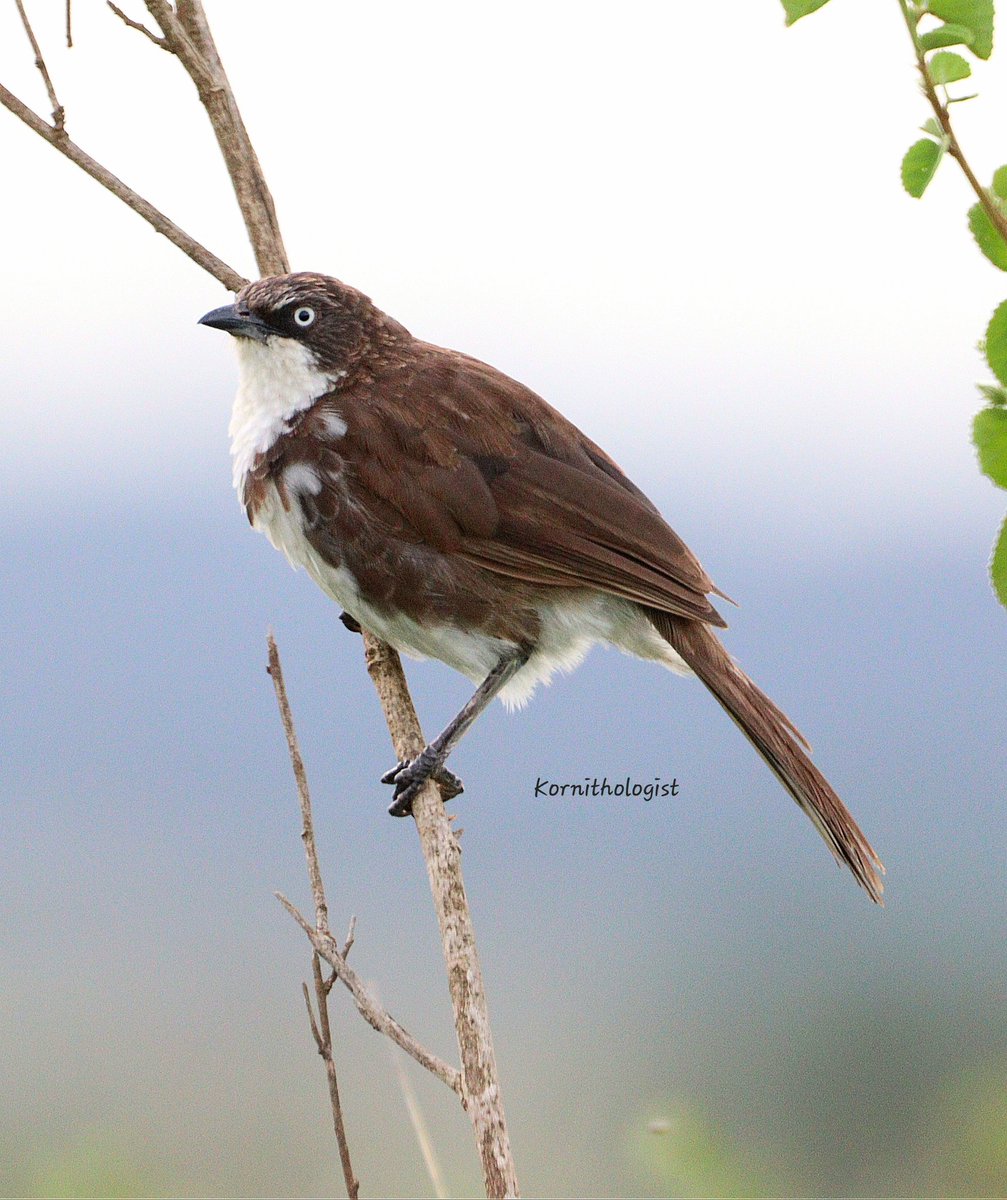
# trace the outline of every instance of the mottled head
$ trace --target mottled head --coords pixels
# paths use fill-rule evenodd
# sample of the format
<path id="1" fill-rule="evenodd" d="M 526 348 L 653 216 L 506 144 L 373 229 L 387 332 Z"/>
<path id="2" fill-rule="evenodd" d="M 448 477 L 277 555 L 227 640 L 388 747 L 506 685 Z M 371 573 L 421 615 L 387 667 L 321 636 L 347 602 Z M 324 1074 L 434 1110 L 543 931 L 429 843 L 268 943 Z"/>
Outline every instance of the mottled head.
<path id="1" fill-rule="evenodd" d="M 246 285 L 238 294 L 234 303 L 205 314 L 198 323 L 227 331 L 238 339 L 286 350 L 292 343 L 304 347 L 319 370 L 334 376 L 344 376 L 368 352 L 390 342 L 409 338 L 407 331 L 380 311 L 359 291 L 331 277 L 308 272 L 265 278 Z"/>

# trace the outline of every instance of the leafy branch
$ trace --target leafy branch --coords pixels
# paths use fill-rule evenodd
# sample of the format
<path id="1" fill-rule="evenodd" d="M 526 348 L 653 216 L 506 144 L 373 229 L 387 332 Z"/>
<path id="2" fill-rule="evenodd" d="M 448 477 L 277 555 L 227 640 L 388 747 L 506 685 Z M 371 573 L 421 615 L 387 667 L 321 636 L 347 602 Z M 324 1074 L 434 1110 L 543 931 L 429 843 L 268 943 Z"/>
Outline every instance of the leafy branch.
<path id="1" fill-rule="evenodd" d="M 995 267 L 1007 273 L 1007 165 L 998 168 L 988 189 L 979 182 L 959 143 L 950 116 L 951 106 L 975 98 L 975 94 L 950 96 L 948 87 L 972 77 L 972 66 L 956 47 L 980 60 L 989 60 L 993 50 L 994 0 L 897 0 L 914 49 L 921 89 L 933 113 L 920 129 L 926 135 L 912 144 L 901 162 L 901 179 L 906 192 L 917 199 L 923 195 L 945 155 L 956 161 L 978 200 L 968 211 L 968 224 L 978 248 Z M 980 347 L 998 383 L 977 385 L 988 404 L 973 420 L 973 437 L 981 470 L 998 486 L 1007 489 L 1007 301 L 1002 302 L 993 314 Z M 1007 524 L 1004 520 L 989 563 L 992 586 L 1000 602 L 1007 608 Z M 822 7 L 829 0 L 782 0 L 788 26 Z"/>

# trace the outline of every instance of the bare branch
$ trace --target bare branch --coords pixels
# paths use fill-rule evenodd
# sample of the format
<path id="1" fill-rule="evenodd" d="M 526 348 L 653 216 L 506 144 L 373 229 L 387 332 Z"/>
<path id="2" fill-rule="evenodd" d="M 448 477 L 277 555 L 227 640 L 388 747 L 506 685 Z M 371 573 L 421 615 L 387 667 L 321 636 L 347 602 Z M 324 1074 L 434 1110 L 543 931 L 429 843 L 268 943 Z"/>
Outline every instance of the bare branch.
<path id="1" fill-rule="evenodd" d="M 275 896 L 305 932 L 319 956 L 335 970 L 338 977 L 351 994 L 358 1010 L 371 1027 L 389 1037 L 422 1066 L 440 1079 L 453 1091 L 462 1096 L 461 1075 L 459 1071 L 428 1051 L 386 1011 L 379 1004 L 356 973 L 341 956 L 331 935 L 323 935 L 314 929 L 294 905 L 282 893 L 276 892 Z"/>
<path id="2" fill-rule="evenodd" d="M 111 0 L 106 0 L 107 5 L 115 15 L 129 27 L 141 33 L 157 46 L 163 50 L 170 53 L 166 40 L 156 35 L 144 24 L 131 18 Z"/>
<path id="3" fill-rule="evenodd" d="M 145 0 L 147 8 L 159 25 L 169 48 L 179 59 L 192 79 L 208 115 L 228 170 L 260 272 L 264 275 L 287 273 L 289 267 L 273 200 L 236 102 L 211 34 L 200 0 L 179 0 L 175 10 L 164 0 Z"/>
<path id="4" fill-rule="evenodd" d="M 355 940 L 356 916 L 351 917 L 348 929 L 347 936 L 341 951 L 342 958 L 345 959 L 350 951 Z"/>
<path id="5" fill-rule="evenodd" d="M 22 0 L 14 0 L 34 54 L 35 65 L 42 76 L 52 108 L 53 125 L 57 133 L 62 134 L 64 130 L 65 112 L 56 95 L 53 84 L 36 38 L 31 26 L 25 9 Z"/>
<path id="6" fill-rule="evenodd" d="M 73 48 L 72 31 L 71 0 L 66 0 L 65 35 L 67 48 Z"/>
<path id="7" fill-rule="evenodd" d="M 345 1183 L 349 1200 L 357 1200 L 359 1193 L 359 1182 L 353 1172 L 339 1095 L 337 1076 L 332 1047 L 332 1042 L 327 1003 L 327 993 L 321 970 L 319 955 L 315 952 L 312 957 L 312 964 L 319 1023 L 315 1023 L 306 984 L 303 989 L 313 1033 L 320 1054 L 325 1064 L 335 1131 Z"/>
<path id="8" fill-rule="evenodd" d="M 69 139 L 64 133 L 50 125 L 25 105 L 4 86 L 0 84 L 0 103 L 94 179 L 120 199 L 230 291 L 238 291 L 247 281 L 232 268 L 203 246 Z"/>
<path id="9" fill-rule="evenodd" d="M 430 780 L 415 799 L 413 808 L 439 924 L 462 1067 L 463 1101 L 475 1132 L 488 1197 L 518 1196 L 519 1192 L 500 1091 L 483 980 L 461 868 L 459 843 L 453 833 L 436 785 Z M 363 634 L 367 667 L 380 699 L 396 754 L 401 760 L 415 757 L 425 743 L 397 653 L 365 630 Z"/>
<path id="10" fill-rule="evenodd" d="M 267 638 L 268 652 L 268 672 L 273 682 L 299 798 L 302 820 L 302 838 L 306 856 L 308 872 L 316 916 L 316 927 L 320 933 L 329 934 L 327 906 L 314 833 L 309 786 L 287 695 L 278 651 L 274 637 L 270 631 Z"/>

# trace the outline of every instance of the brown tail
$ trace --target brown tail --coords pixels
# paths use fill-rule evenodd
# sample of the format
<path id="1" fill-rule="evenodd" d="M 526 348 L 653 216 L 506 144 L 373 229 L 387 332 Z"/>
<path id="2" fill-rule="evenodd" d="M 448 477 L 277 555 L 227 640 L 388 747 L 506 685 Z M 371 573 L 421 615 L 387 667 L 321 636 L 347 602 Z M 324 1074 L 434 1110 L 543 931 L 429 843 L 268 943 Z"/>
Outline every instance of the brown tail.
<path id="1" fill-rule="evenodd" d="M 807 742 L 782 711 L 738 668 L 714 633 L 700 621 L 679 617 L 647 608 L 648 618 L 727 711 L 821 834 L 838 862 L 845 863 L 874 902 L 882 904 L 884 866 L 838 795 L 806 754 Z"/>

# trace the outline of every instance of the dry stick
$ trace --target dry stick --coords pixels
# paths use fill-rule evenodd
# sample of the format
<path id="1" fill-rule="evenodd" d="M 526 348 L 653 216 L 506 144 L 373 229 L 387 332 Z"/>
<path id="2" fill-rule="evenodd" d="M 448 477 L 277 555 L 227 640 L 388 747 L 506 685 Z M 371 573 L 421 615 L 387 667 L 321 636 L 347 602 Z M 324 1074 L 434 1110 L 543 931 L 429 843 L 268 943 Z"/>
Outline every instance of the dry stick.
<path id="1" fill-rule="evenodd" d="M 349 1200 L 357 1200 L 359 1193 L 359 1183 L 352 1168 L 340 1101 L 336 1069 L 332 1049 L 332 1041 L 328 1010 L 328 996 L 322 974 L 319 957 L 316 952 L 312 957 L 313 976 L 319 1017 L 316 1023 L 307 986 L 303 983 L 302 987 L 312 1033 L 319 1053 L 325 1064 L 334 1124 L 347 1193 Z"/>
<path id="2" fill-rule="evenodd" d="M 302 836 L 315 908 L 316 931 L 322 936 L 329 935 L 328 913 L 313 827 L 309 787 L 284 683 L 278 650 L 271 632 L 268 636 L 268 672 L 272 678 L 296 784 L 302 816 Z M 328 1008 L 328 991 L 322 976 L 319 956 L 316 951 L 311 958 L 318 1015 L 316 1022 L 307 985 L 302 984 L 312 1034 L 319 1054 L 325 1065 L 335 1132 L 348 1198 L 358 1200 L 359 1184 L 352 1167 L 339 1094 L 337 1072 L 334 1059 Z"/>
<path id="3" fill-rule="evenodd" d="M 387 1035 L 403 1049 L 461 1096 L 462 1089 L 460 1072 L 425 1049 L 385 1010 L 345 960 L 352 942 L 355 920 L 351 922 L 345 945 L 341 951 L 328 928 L 327 909 L 313 829 L 309 789 L 286 691 L 279 654 L 273 636 L 268 636 L 269 673 L 272 679 L 283 724 L 301 805 L 303 828 L 302 833 L 316 911 L 316 926 L 312 926 L 288 899 L 278 892 L 276 896 L 306 933 L 318 955 L 331 965 L 335 974 L 351 993 L 361 1014 L 374 1029 Z"/>
<path id="4" fill-rule="evenodd" d="M 159 233 L 163 235 L 229 290 L 238 291 L 247 281 L 231 267 L 213 254 L 69 139 L 64 132 L 50 125 L 25 105 L 0 83 L 0 103 L 53 146 L 142 217 Z"/>
<path id="5" fill-rule="evenodd" d="M 166 0 L 145 0 L 147 9 L 160 26 L 169 50 L 176 55 L 192 79 L 210 121 L 229 174 L 250 241 L 255 251 L 260 272 L 265 276 L 289 272 L 289 262 L 283 244 L 273 200 L 212 37 L 200 0 L 179 0 L 175 10 Z"/>
<path id="6" fill-rule="evenodd" d="M 329 934 L 328 911 L 314 833 L 310 795 L 306 772 L 300 750 L 285 686 L 278 649 L 271 631 L 267 636 L 268 658 L 268 672 L 272 679 L 279 709 L 299 798 L 302 818 L 302 839 L 306 855 L 308 873 L 316 915 L 316 927 L 320 934 Z M 344 947 L 343 958 L 348 951 Z"/>
<path id="7" fill-rule="evenodd" d="M 418 828 L 439 924 L 452 1001 L 464 1083 L 463 1101 L 476 1133 L 488 1197 L 518 1196 L 518 1186 L 500 1092 L 483 981 L 460 864 L 460 846 L 450 826 L 437 786 L 429 780 L 413 802 L 413 814 Z M 380 698 L 395 751 L 399 759 L 412 759 L 422 750 L 425 742 L 397 653 L 365 630 L 364 637 L 367 667 Z"/>
<path id="8" fill-rule="evenodd" d="M 25 10 L 21 0 L 15 0 L 16 6 L 21 17 L 22 23 L 33 50 L 35 65 L 42 76 L 52 107 L 52 113 L 54 128 L 59 134 L 64 131 L 65 111 L 62 105 L 58 101 L 53 84 Z"/>
<path id="9" fill-rule="evenodd" d="M 144 24 L 130 17 L 110 0 L 106 0 L 108 8 L 127 26 L 141 33 L 157 46 L 167 52 L 171 53 L 165 39 L 156 35 Z"/>

